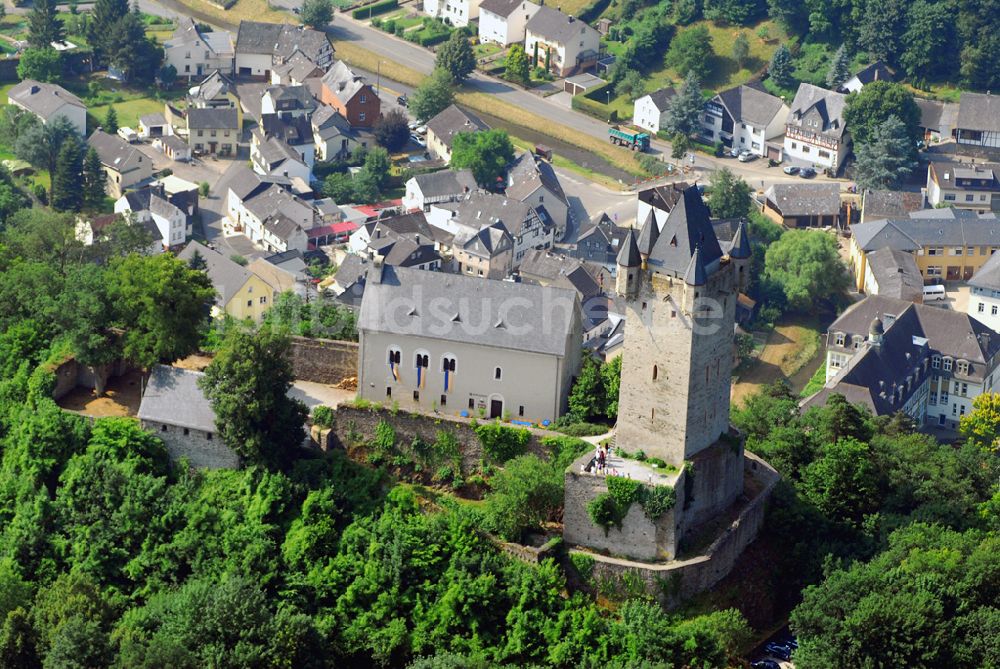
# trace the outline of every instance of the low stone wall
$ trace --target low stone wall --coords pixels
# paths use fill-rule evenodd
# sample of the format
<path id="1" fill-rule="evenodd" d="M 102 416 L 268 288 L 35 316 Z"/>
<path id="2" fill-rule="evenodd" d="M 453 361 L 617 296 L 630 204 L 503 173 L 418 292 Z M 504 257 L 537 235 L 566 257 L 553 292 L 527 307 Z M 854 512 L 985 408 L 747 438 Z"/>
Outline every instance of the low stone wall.
<path id="1" fill-rule="evenodd" d="M 443 430 L 450 432 L 461 445 L 463 475 L 479 468 L 484 456 L 482 447 L 474 430 L 472 420 L 449 416 L 440 416 L 412 413 L 401 410 L 395 412 L 384 408 L 359 408 L 343 405 L 335 409 L 335 422 L 330 444 L 342 448 L 358 440 L 368 441 L 374 438 L 377 425 L 382 419 L 391 424 L 395 431 L 398 443 L 409 444 L 417 437 L 430 444 L 436 440 L 438 431 Z M 529 428 L 531 435 L 527 447 L 528 452 L 544 457 L 549 454 L 540 441 L 546 436 L 564 436 L 557 433 Z"/>
<path id="2" fill-rule="evenodd" d="M 337 386 L 342 380 L 358 376 L 358 342 L 300 337 L 293 337 L 291 344 L 292 361 L 295 377 L 301 380 Z"/>
<path id="3" fill-rule="evenodd" d="M 594 563 L 588 582 L 598 585 L 598 589 L 632 594 L 633 587 L 639 587 L 670 609 L 675 609 L 685 600 L 711 588 L 728 575 L 745 548 L 755 540 L 764 522 L 767 502 L 780 477 L 771 466 L 754 454 L 745 451 L 744 467 L 746 474 L 754 479 L 755 487 L 760 491 L 746 503 L 735 520 L 725 528 L 703 553 L 693 558 L 662 563 L 646 563 L 611 557 L 576 549 L 569 552 L 593 557 Z"/>
<path id="4" fill-rule="evenodd" d="M 99 368 L 93 368 L 80 364 L 74 357 L 70 357 L 51 369 L 56 380 L 52 395 L 53 400 L 57 401 L 76 388 L 80 387 L 93 389 L 97 388 L 99 381 L 101 388 L 106 387 L 109 378 L 121 376 L 128 372 L 128 367 L 122 360 Z"/>
<path id="5" fill-rule="evenodd" d="M 239 469 L 241 465 L 239 456 L 233 451 L 216 435 L 207 433 L 194 429 L 183 428 L 154 421 L 145 420 L 141 422 L 143 429 L 147 430 L 163 440 L 172 461 L 176 462 L 185 457 L 190 466 L 199 469 Z"/>

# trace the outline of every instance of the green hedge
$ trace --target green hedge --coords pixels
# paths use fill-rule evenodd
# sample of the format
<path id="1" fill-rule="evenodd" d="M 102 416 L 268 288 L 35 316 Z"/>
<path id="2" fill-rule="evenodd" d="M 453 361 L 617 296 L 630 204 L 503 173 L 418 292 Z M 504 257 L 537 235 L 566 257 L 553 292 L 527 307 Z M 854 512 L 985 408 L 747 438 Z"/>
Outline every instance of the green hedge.
<path id="1" fill-rule="evenodd" d="M 378 1 L 366 6 L 356 9 L 352 11 L 352 17 L 356 19 L 363 19 L 372 16 L 383 14 L 398 7 L 398 0 L 378 0 Z"/>

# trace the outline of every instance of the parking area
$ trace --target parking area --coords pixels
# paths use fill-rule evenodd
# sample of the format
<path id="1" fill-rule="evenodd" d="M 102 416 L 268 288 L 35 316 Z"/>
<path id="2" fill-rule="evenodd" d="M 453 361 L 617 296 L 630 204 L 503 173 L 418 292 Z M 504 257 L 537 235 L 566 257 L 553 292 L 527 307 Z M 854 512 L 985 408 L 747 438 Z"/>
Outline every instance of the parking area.
<path id="1" fill-rule="evenodd" d="M 970 294 L 970 290 L 968 285 L 956 283 L 945 284 L 945 299 L 935 299 L 929 296 L 925 296 L 924 300 L 924 304 L 952 310 L 961 313 L 967 313 Z"/>

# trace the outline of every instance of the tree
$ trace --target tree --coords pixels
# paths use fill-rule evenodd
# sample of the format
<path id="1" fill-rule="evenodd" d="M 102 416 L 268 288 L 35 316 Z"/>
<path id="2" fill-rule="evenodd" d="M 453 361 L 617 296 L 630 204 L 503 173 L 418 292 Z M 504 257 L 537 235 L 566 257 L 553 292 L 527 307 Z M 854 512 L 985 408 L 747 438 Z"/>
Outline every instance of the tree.
<path id="1" fill-rule="evenodd" d="M 29 615 L 24 608 L 18 607 L 6 615 L 0 633 L 0 666 L 4 669 L 41 669 L 41 664 L 37 649 L 37 637 Z"/>
<path id="2" fill-rule="evenodd" d="M 671 135 L 681 135 L 688 137 L 692 135 L 698 127 L 699 118 L 704 107 L 704 100 L 702 96 L 700 80 L 696 72 L 693 70 L 688 72 L 687 76 L 674 97 L 670 99 L 667 105 L 666 121 L 663 129 Z"/>
<path id="3" fill-rule="evenodd" d="M 22 53 L 17 68 L 17 76 L 22 79 L 33 79 L 39 81 L 53 83 L 59 81 L 62 75 L 62 64 L 61 53 L 50 47 L 43 48 L 29 48 Z"/>
<path id="4" fill-rule="evenodd" d="M 115 23 L 111 28 L 111 36 L 105 47 L 109 64 L 121 71 L 125 80 L 153 80 L 163 59 L 163 49 L 154 41 L 146 37 L 144 25 L 136 12 L 129 12 Z"/>
<path id="5" fill-rule="evenodd" d="M 607 402 L 605 397 L 600 367 L 592 357 L 585 355 L 579 373 L 568 398 L 569 412 L 575 422 L 584 422 L 604 415 Z"/>
<path id="6" fill-rule="evenodd" d="M 501 129 L 491 129 L 486 131 L 458 133 L 453 137 L 452 155 L 450 165 L 455 170 L 470 168 L 478 184 L 493 189 L 506 173 L 506 169 L 514 157 L 513 145 L 506 131 Z"/>
<path id="7" fill-rule="evenodd" d="M 876 512 L 879 507 L 879 489 L 878 472 L 872 461 L 869 446 L 852 438 L 845 438 L 826 445 L 821 456 L 806 467 L 802 475 L 802 486 L 805 497 L 830 518 L 860 526 L 866 515 Z"/>
<path id="8" fill-rule="evenodd" d="M 712 188 L 708 199 L 713 218 L 735 218 L 747 216 L 750 210 L 750 187 L 742 178 L 735 176 L 730 169 L 724 167 L 714 173 L 712 181 Z"/>
<path id="9" fill-rule="evenodd" d="M 525 85 L 529 82 L 530 69 L 527 55 L 523 47 L 519 42 L 511 46 L 506 59 L 505 78 L 512 81 Z"/>
<path id="10" fill-rule="evenodd" d="M 768 247 L 765 257 L 765 278 L 776 283 L 780 288 L 792 309 L 800 310 L 813 309 L 818 302 L 829 298 L 843 291 L 847 284 L 845 269 L 839 257 L 836 240 L 830 235 L 807 230 L 789 230 Z"/>
<path id="11" fill-rule="evenodd" d="M 304 438 L 303 426 L 308 412 L 304 404 L 288 396 L 294 377 L 290 361 L 290 339 L 265 327 L 255 333 L 236 327 L 226 337 L 221 348 L 199 382 L 215 412 L 217 429 L 222 440 L 246 462 L 263 464 L 272 467 L 288 465 L 294 458 Z"/>
<path id="12" fill-rule="evenodd" d="M 98 154 L 92 147 L 88 147 L 83 159 L 81 186 L 83 207 L 88 210 L 97 210 L 103 206 L 107 193 L 107 175 L 104 170 Z"/>
<path id="13" fill-rule="evenodd" d="M 454 92 L 450 74 L 439 67 L 416 88 L 410 100 L 409 107 L 418 120 L 423 123 L 435 116 L 453 103 L 454 97 Z"/>
<path id="14" fill-rule="evenodd" d="M 75 137 L 69 137 L 63 142 L 57 158 L 56 169 L 52 176 L 50 203 L 57 211 L 79 211 L 83 203 L 83 192 L 81 188 L 81 181 L 83 165 L 83 147 Z"/>
<path id="15" fill-rule="evenodd" d="M 973 399 L 972 412 L 962 417 L 960 421 L 960 430 L 964 438 L 978 447 L 993 453 L 1000 451 L 1000 394 L 990 393 L 984 393 Z"/>
<path id="16" fill-rule="evenodd" d="M 697 26 L 680 32 L 673 40 L 666 55 L 665 64 L 679 73 L 687 73 L 694 72 L 700 80 L 704 78 L 709 74 L 712 53 L 712 38 L 706 26 Z"/>
<path id="17" fill-rule="evenodd" d="M 398 109 L 394 109 L 388 113 L 381 116 L 376 122 L 373 128 L 373 132 L 377 142 L 390 151 L 394 152 L 403 148 L 409 140 L 410 133 L 407 116 Z"/>
<path id="18" fill-rule="evenodd" d="M 305 0 L 302 5 L 300 13 L 300 18 L 305 25 L 318 30 L 323 30 L 330 24 L 333 19 L 333 6 L 331 0 Z"/>
<path id="19" fill-rule="evenodd" d="M 171 64 L 166 64 L 159 68 L 156 77 L 161 87 L 166 88 L 172 87 L 176 81 L 177 77 L 177 71 L 175 66 Z"/>
<path id="20" fill-rule="evenodd" d="M 630 101 L 634 101 L 638 98 L 645 94 L 645 79 L 639 70 L 629 70 L 618 82 L 615 86 L 614 90 L 615 96 L 627 95 Z"/>
<path id="21" fill-rule="evenodd" d="M 768 15 L 775 20 L 790 34 L 802 35 L 809 29 L 808 6 L 800 0 L 768 0 Z M 762 40 L 767 40 L 767 36 L 761 36 Z M 762 28 L 766 29 L 766 24 L 762 24 Z"/>
<path id="22" fill-rule="evenodd" d="M 894 188 L 911 173 L 918 163 L 913 157 L 913 142 L 902 122 L 896 116 L 892 115 L 877 128 L 875 134 L 868 143 L 858 144 L 856 150 L 855 179 L 860 190 L 878 190 Z"/>
<path id="23" fill-rule="evenodd" d="M 470 42 L 463 31 L 456 30 L 452 32 L 450 37 L 438 50 L 434 66 L 448 72 L 454 82 L 459 83 L 465 80 L 475 70 L 476 60 Z"/>
<path id="24" fill-rule="evenodd" d="M 867 0 L 864 4 L 864 18 L 858 27 L 858 46 L 868 52 L 872 59 L 895 63 L 901 50 L 901 41 L 904 33 L 906 20 L 906 11 L 910 0 Z"/>
<path id="25" fill-rule="evenodd" d="M 562 471 L 557 471 L 548 463 L 544 462 L 534 455 L 530 454 L 517 457 L 506 462 L 501 472 L 490 481 L 491 491 L 486 501 L 486 522 L 489 529 L 508 541 L 520 541 L 524 531 L 540 528 L 541 524 L 555 516 L 562 506 L 563 498 Z"/>
<path id="26" fill-rule="evenodd" d="M 737 63 L 738 67 L 742 69 L 746 63 L 750 53 L 750 45 L 746 33 L 741 31 L 737 36 L 732 45 L 732 56 Z"/>
<path id="27" fill-rule="evenodd" d="M 617 356 L 609 362 L 601 366 L 601 373 L 603 389 L 603 393 L 606 401 L 606 408 L 604 415 L 613 422 L 617 419 L 618 409 L 618 403 L 621 375 L 621 356 Z"/>
<path id="28" fill-rule="evenodd" d="M 772 56 L 768 69 L 768 76 L 778 87 L 787 89 L 793 86 L 791 53 L 786 45 L 782 43 Z"/>
<path id="29" fill-rule="evenodd" d="M 376 147 L 367 153 L 364 163 L 363 169 L 363 173 L 373 179 L 377 188 L 381 188 L 388 182 L 391 163 L 388 153 L 384 148 Z"/>
<path id="30" fill-rule="evenodd" d="M 902 40 L 902 52 L 899 60 L 910 78 L 916 81 L 926 81 L 941 77 L 949 77 L 955 74 L 956 58 L 943 58 L 940 54 L 953 53 L 958 49 L 958 37 L 956 31 L 953 9 L 948 3 L 933 3 L 926 0 L 917 0 L 910 5 L 908 12 L 907 29 Z"/>
<path id="31" fill-rule="evenodd" d="M 826 77 L 826 82 L 828 89 L 836 91 L 851 77 L 850 66 L 850 59 L 845 45 L 841 45 L 835 53 L 831 61 Z"/>
<path id="32" fill-rule="evenodd" d="M 129 13 L 129 5 L 127 0 L 96 0 L 92 13 L 92 19 L 89 26 L 87 35 L 89 43 L 94 50 L 94 56 L 98 63 L 106 63 L 108 55 L 112 49 L 111 37 L 113 28 L 119 21 Z"/>
<path id="33" fill-rule="evenodd" d="M 19 135 L 15 144 L 15 154 L 35 166 L 49 171 L 50 175 L 55 173 L 58 156 L 64 141 L 68 138 L 76 138 L 76 130 L 69 120 L 60 115 L 50 122 L 45 124 L 38 123 L 30 125 Z"/>
<path id="34" fill-rule="evenodd" d="M 208 278 L 204 273 L 192 269 L 172 255 L 141 256 L 133 254 L 112 263 L 108 290 L 118 313 L 117 320 L 122 330 L 122 354 L 133 363 L 147 369 L 157 363 L 173 361 L 193 353 L 200 343 L 202 324 L 207 320 L 214 291 Z"/>
<path id="35" fill-rule="evenodd" d="M 879 127 L 891 116 L 896 116 L 902 123 L 911 142 L 907 156 L 915 157 L 916 143 L 920 138 L 920 111 L 911 92 L 899 84 L 886 81 L 875 81 L 864 86 L 859 92 L 848 95 L 843 113 L 844 124 L 850 128 L 852 140 L 856 144 L 867 144 L 872 142 Z"/>
<path id="36" fill-rule="evenodd" d="M 37 49 L 44 49 L 51 48 L 51 44 L 65 41 L 65 29 L 62 22 L 58 17 L 55 0 L 36 0 L 28 17 L 29 25 L 28 41 L 29 45 Z"/>
<path id="37" fill-rule="evenodd" d="M 103 130 L 109 134 L 115 134 L 119 128 L 119 123 L 117 113 L 113 105 L 109 105 L 105 115 Z"/>
<path id="38" fill-rule="evenodd" d="M 706 19 L 719 23 L 731 25 L 744 25 L 760 15 L 764 9 L 764 0 L 703 0 L 703 13 Z"/>

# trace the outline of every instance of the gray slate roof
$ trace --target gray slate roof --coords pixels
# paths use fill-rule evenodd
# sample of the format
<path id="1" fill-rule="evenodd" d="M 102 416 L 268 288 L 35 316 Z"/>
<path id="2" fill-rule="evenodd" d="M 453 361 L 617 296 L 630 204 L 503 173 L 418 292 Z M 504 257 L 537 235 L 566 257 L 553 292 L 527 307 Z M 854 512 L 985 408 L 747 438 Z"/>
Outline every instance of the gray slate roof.
<path id="1" fill-rule="evenodd" d="M 815 132 L 832 137 L 839 138 L 844 134 L 845 127 L 842 116 L 846 100 L 845 95 L 831 91 L 806 83 L 801 83 L 790 107 L 790 113 L 787 120 L 787 125 L 799 127 L 808 132 Z M 822 127 L 812 127 L 804 125 L 801 118 L 806 115 L 812 110 L 816 110 L 822 122 Z"/>
<path id="2" fill-rule="evenodd" d="M 283 27 L 282 24 L 242 20 L 239 26 L 236 43 L 236 53 L 251 54 L 273 54 Z"/>
<path id="3" fill-rule="evenodd" d="M 16 102 L 29 111 L 42 118 L 47 120 L 64 106 L 68 104 L 86 109 L 85 103 L 77 97 L 59 85 L 40 82 L 30 79 L 25 79 L 11 88 L 8 92 L 8 99 Z"/>
<path id="4" fill-rule="evenodd" d="M 869 190 L 864 193 L 863 200 L 863 216 L 866 221 L 889 218 L 902 218 L 907 216 L 912 212 L 922 210 L 925 205 L 925 199 L 923 193 L 885 190 Z"/>
<path id="5" fill-rule="evenodd" d="M 210 403 L 196 383 L 205 375 L 201 372 L 162 365 L 156 365 L 152 370 L 140 403 L 138 414 L 139 419 L 181 427 L 190 428 L 206 432 L 216 432 L 215 415 Z"/>
<path id="6" fill-rule="evenodd" d="M 677 95 L 676 90 L 672 87 L 664 87 L 647 95 L 649 96 L 656 109 L 662 113 L 666 110 L 670 100 Z"/>
<path id="7" fill-rule="evenodd" d="M 987 94 L 964 92 L 960 96 L 957 128 L 987 131 L 1000 132 L 1000 98 Z"/>
<path id="8" fill-rule="evenodd" d="M 526 152 L 518 156 L 508 170 L 508 186 L 505 193 L 510 197 L 523 201 L 533 194 L 539 188 L 544 188 L 563 203 L 568 205 L 567 199 L 558 178 L 551 165 L 530 152 Z"/>
<path id="9" fill-rule="evenodd" d="M 563 44 L 580 39 L 583 34 L 590 33 L 598 34 L 596 30 L 583 21 L 568 15 L 560 11 L 547 6 L 542 6 L 531 18 L 526 25 L 526 30 L 536 35 L 543 37 L 546 41 Z"/>
<path id="10" fill-rule="evenodd" d="M 483 0 L 480 5 L 480 11 L 487 11 L 501 17 L 507 17 L 511 14 L 522 4 L 523 0 Z"/>
<path id="11" fill-rule="evenodd" d="M 840 212 L 841 206 L 838 184 L 806 183 L 779 183 L 771 186 L 766 193 L 766 198 L 785 216 L 802 216 L 835 215 Z"/>
<path id="12" fill-rule="evenodd" d="M 176 256 L 187 263 L 196 251 L 204 258 L 206 267 L 205 271 L 218 295 L 218 305 L 223 306 L 244 286 L 251 276 L 251 272 L 222 254 L 203 245 L 196 241 L 192 241 Z"/>
<path id="13" fill-rule="evenodd" d="M 699 257 L 701 266 L 707 267 L 723 256 L 721 248 L 710 220 L 710 213 L 696 187 L 692 186 L 684 190 L 680 198 L 668 215 L 661 229 L 657 240 L 648 259 L 648 263 L 654 271 L 681 278 L 687 274 L 696 249 L 700 249 Z"/>
<path id="14" fill-rule="evenodd" d="M 465 132 L 472 132 L 489 129 L 489 126 L 475 115 L 453 104 L 442 111 L 427 122 L 426 126 L 429 133 L 433 133 L 446 147 L 451 148 L 454 135 Z"/>
<path id="15" fill-rule="evenodd" d="M 781 99 L 751 86 L 740 85 L 719 93 L 714 99 L 726 108 L 736 123 L 742 122 L 751 124 L 755 127 L 766 127 L 774 118 L 785 104 Z"/>
<path id="16" fill-rule="evenodd" d="M 503 196 L 483 191 L 473 191 L 457 202 L 440 203 L 435 206 L 455 212 L 457 221 L 462 224 L 475 228 L 501 222 L 512 237 L 520 235 L 525 222 L 531 219 L 534 210 L 531 206 Z"/>
<path id="17" fill-rule="evenodd" d="M 386 266 L 369 270 L 357 328 L 362 332 L 379 332 L 465 343 L 486 348 L 498 348 L 565 357 L 570 347 L 570 340 L 581 337 L 576 316 L 578 312 L 576 293 L 566 289 L 469 277 L 460 275 Z M 412 304 L 412 309 L 399 308 L 399 304 Z"/>
<path id="18" fill-rule="evenodd" d="M 886 65 L 883 61 L 879 60 L 856 73 L 852 78 L 857 78 L 863 86 L 876 81 L 895 81 L 896 75 L 895 71 Z"/>
<path id="19" fill-rule="evenodd" d="M 345 104 L 352 99 L 364 88 L 368 85 L 366 79 L 352 70 L 342 61 L 337 61 L 322 78 L 322 85 L 328 89 L 339 100 Z"/>
<path id="20" fill-rule="evenodd" d="M 867 255 L 868 266 L 878 285 L 878 294 L 909 301 L 916 301 L 922 299 L 923 287 L 923 279 L 913 254 L 886 247 L 875 251 Z"/>
<path id="21" fill-rule="evenodd" d="M 98 154 L 103 165 L 117 171 L 124 171 L 133 158 L 137 158 L 137 162 L 142 160 L 142 156 L 138 149 L 117 135 L 112 135 L 97 129 L 86 141 Z"/>
<path id="22" fill-rule="evenodd" d="M 639 191 L 637 195 L 639 201 L 650 205 L 655 208 L 669 212 L 680 198 L 682 193 L 690 186 L 685 182 L 671 182 L 648 187 Z"/>
<path id="23" fill-rule="evenodd" d="M 1000 291 L 1000 252 L 995 252 L 989 258 L 971 278 L 968 282 L 970 286 L 991 290 L 995 290 Z"/>
<path id="24" fill-rule="evenodd" d="M 226 129 L 235 130 L 239 128 L 239 119 L 237 110 L 232 108 L 192 108 L 187 110 L 187 124 L 190 129 Z"/>
<path id="25" fill-rule="evenodd" d="M 630 228 L 627 233 L 617 257 L 617 265 L 628 268 L 641 266 L 641 261 L 640 252 L 638 247 L 633 229 Z"/>
<path id="26" fill-rule="evenodd" d="M 659 226 L 653 211 L 651 210 L 643 223 L 636 241 L 638 251 L 640 254 L 648 256 L 654 247 L 659 236 Z"/>
<path id="27" fill-rule="evenodd" d="M 866 252 L 885 247 L 906 251 L 915 251 L 925 246 L 935 245 L 948 246 L 1000 246 L 1000 227 L 993 213 L 980 216 L 973 211 L 950 208 L 940 209 L 929 209 L 912 212 L 909 218 L 878 220 L 852 226 L 852 232 L 858 245 Z"/>
<path id="28" fill-rule="evenodd" d="M 444 170 L 436 172 L 417 175 L 413 177 L 421 192 L 424 197 L 460 196 L 464 193 L 475 190 L 477 185 L 470 169 L 457 170 Z"/>

